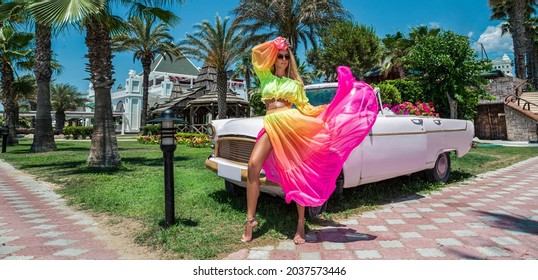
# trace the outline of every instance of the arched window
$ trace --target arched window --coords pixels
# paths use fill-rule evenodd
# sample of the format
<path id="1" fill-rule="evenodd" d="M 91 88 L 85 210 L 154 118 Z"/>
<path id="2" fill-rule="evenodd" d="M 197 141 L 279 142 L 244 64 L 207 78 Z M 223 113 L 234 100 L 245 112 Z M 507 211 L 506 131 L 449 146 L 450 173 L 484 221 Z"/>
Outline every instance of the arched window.
<path id="1" fill-rule="evenodd" d="M 125 111 L 123 102 L 121 101 L 119 101 L 116 107 L 116 110 L 115 111 L 119 112 L 123 112 Z"/>

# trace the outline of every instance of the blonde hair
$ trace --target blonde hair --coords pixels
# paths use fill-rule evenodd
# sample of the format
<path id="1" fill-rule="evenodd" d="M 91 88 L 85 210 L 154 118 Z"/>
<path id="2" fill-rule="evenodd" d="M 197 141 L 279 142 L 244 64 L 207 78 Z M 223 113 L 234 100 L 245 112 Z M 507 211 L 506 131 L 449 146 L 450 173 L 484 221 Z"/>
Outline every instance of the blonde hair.
<path id="1" fill-rule="evenodd" d="M 288 49 L 287 51 L 290 57 L 289 63 L 287 68 L 286 69 L 286 76 L 291 79 L 298 81 L 302 84 L 304 84 L 304 83 L 299 73 L 297 64 L 294 56 L 292 52 Z M 274 75 L 275 73 L 275 69 L 274 62 L 275 64 L 277 58 L 275 56 L 275 61 L 273 61 L 273 66 L 271 67 L 271 71 Z"/>

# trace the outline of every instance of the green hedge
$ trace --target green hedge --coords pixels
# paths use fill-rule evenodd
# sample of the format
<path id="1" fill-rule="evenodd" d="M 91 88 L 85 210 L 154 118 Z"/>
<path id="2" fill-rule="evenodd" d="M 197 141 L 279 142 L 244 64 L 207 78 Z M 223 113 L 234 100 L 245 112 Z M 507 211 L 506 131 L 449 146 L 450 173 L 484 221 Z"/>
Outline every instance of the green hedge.
<path id="1" fill-rule="evenodd" d="M 93 131 L 93 127 L 79 126 L 65 126 L 63 130 L 64 137 L 67 139 L 86 139 L 88 136 L 91 140 L 91 138 Z"/>
<path id="2" fill-rule="evenodd" d="M 147 125 L 143 127 L 142 135 L 159 135 L 160 133 L 160 124 L 156 124 L 154 125 Z"/>

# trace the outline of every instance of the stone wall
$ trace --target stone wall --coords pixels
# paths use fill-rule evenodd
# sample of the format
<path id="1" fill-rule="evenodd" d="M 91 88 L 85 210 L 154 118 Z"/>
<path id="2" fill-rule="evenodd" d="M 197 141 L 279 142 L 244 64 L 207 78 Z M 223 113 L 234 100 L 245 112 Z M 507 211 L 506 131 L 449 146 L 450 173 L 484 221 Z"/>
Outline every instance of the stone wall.
<path id="1" fill-rule="evenodd" d="M 479 104 L 504 103 L 505 97 L 511 94 L 516 94 L 519 96 L 523 87 L 526 83 L 525 80 L 520 79 L 512 77 L 503 77 L 494 79 L 489 85 L 483 86 L 487 92 L 495 97 L 495 100 L 482 100 Z"/>
<path id="2" fill-rule="evenodd" d="M 507 132 L 507 136 L 508 140 L 513 141 L 525 141 L 534 142 L 538 141 L 538 122 L 517 110 L 505 105 L 506 125 Z"/>

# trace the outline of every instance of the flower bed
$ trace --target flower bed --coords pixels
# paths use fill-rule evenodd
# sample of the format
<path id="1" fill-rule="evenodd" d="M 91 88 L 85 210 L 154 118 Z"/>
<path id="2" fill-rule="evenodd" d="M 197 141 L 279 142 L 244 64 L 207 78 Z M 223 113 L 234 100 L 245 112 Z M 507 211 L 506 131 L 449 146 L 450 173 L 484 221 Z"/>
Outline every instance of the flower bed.
<path id="1" fill-rule="evenodd" d="M 180 133 L 175 134 L 176 143 L 184 145 L 191 147 L 198 148 L 211 147 L 211 141 L 209 137 L 204 134 L 188 133 Z M 137 139 L 139 143 L 148 144 L 160 144 L 160 135 L 137 135 Z"/>
<path id="2" fill-rule="evenodd" d="M 436 113 L 434 106 L 432 102 L 426 103 L 419 101 L 414 103 L 408 101 L 392 106 L 389 104 L 383 104 L 383 108 L 389 108 L 393 112 L 398 115 L 407 115 L 426 116 L 430 116 L 439 117 L 439 113 Z"/>

